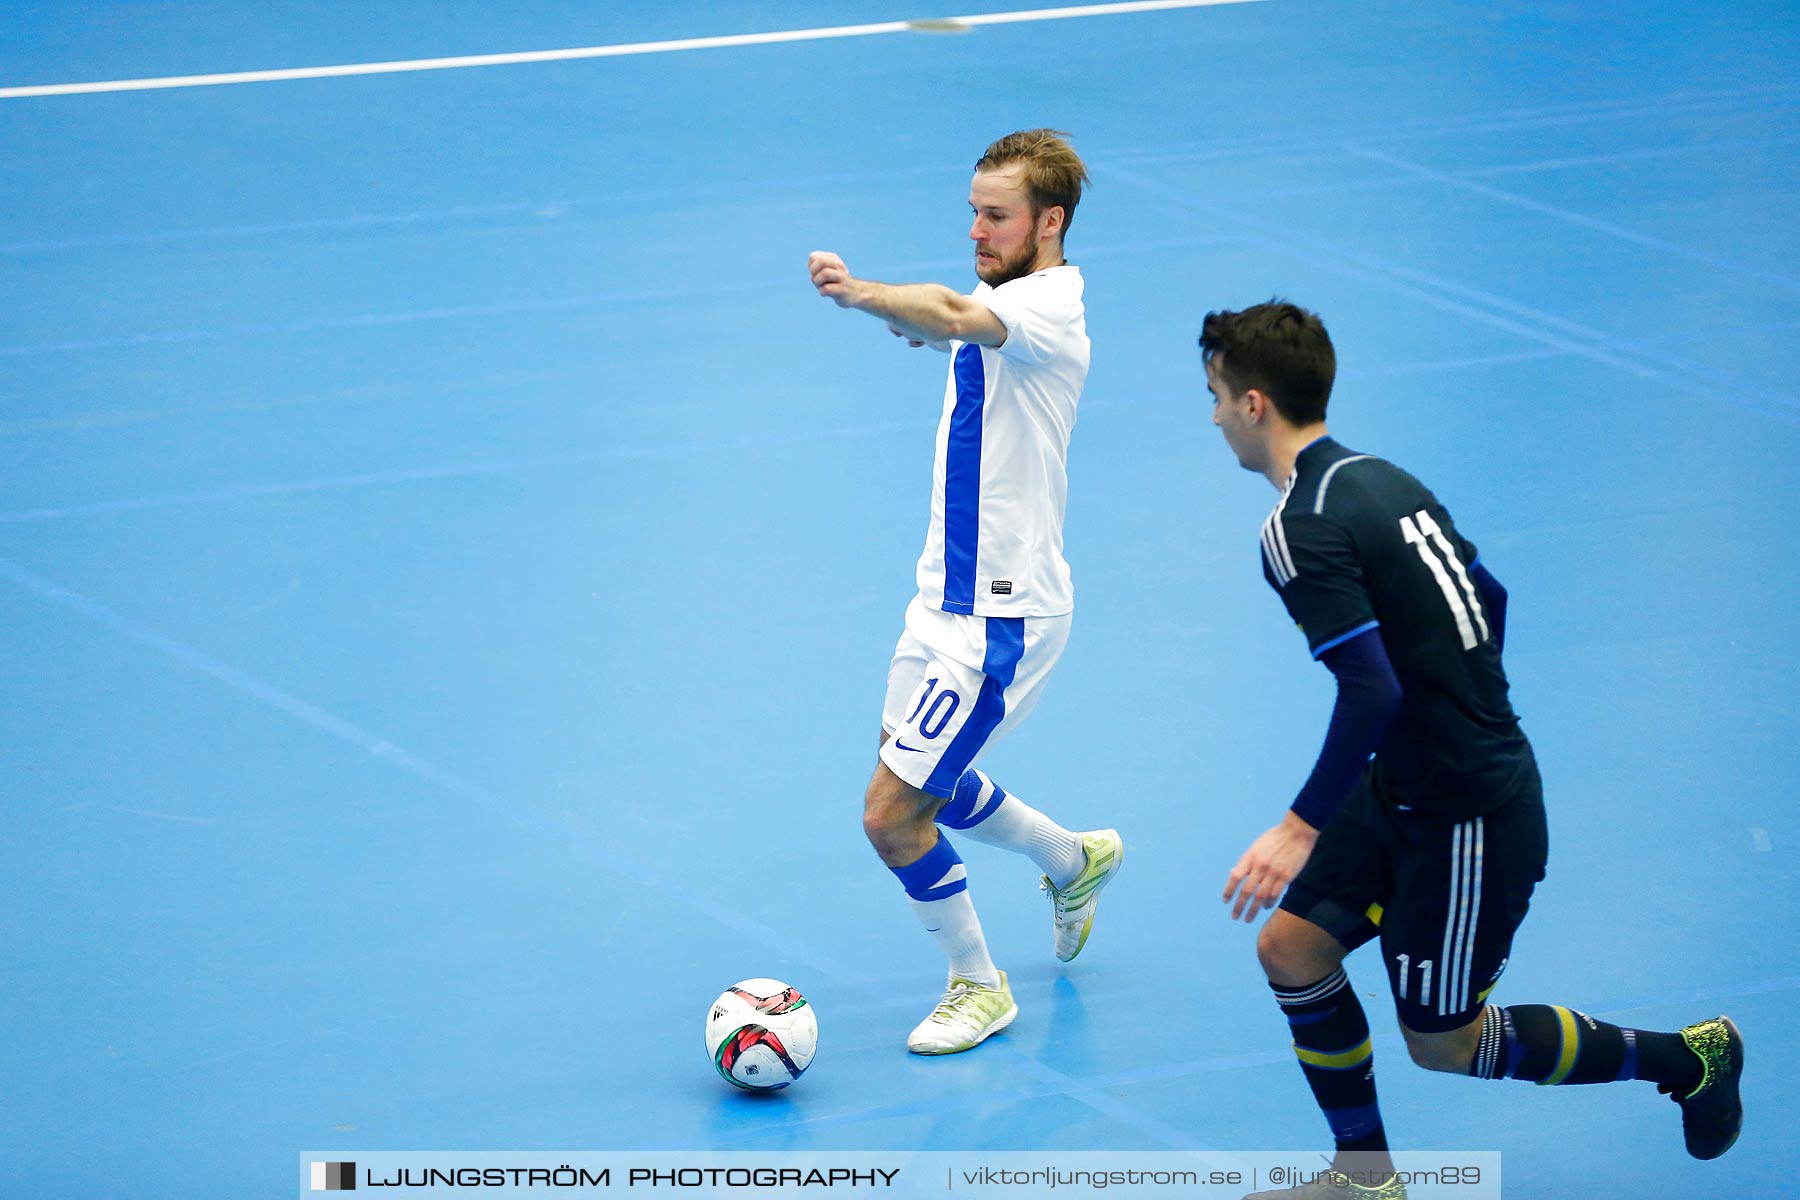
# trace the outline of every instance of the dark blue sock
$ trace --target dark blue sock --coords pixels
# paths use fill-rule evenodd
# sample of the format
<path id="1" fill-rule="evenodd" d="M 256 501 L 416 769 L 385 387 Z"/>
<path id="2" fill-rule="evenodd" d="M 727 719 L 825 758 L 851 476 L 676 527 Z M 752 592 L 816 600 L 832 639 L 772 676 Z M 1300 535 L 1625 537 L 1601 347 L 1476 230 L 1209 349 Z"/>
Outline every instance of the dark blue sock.
<path id="1" fill-rule="evenodd" d="M 1270 984 L 1293 1033 L 1295 1053 L 1316 1100 L 1329 1123 L 1339 1151 L 1384 1151 L 1388 1149 L 1377 1101 L 1372 1065 L 1372 1048 L 1366 1016 L 1341 967 L 1330 976 L 1307 987 L 1289 989 Z"/>

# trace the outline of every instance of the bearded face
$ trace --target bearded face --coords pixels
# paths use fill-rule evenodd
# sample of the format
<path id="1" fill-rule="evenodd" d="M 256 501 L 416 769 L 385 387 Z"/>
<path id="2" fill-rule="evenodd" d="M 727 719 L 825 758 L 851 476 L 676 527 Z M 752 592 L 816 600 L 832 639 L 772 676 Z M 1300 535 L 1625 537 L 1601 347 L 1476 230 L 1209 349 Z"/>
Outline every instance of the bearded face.
<path id="1" fill-rule="evenodd" d="M 977 245 L 976 270 L 978 278 L 992 287 L 998 287 L 1005 283 L 1032 273 L 1039 252 L 1039 240 L 1031 236 L 1021 247 L 1009 255 L 1001 256 L 989 247 L 986 254 L 983 246 Z"/>
<path id="2" fill-rule="evenodd" d="M 1039 264 L 1042 214 L 1034 210 L 1024 176 L 1024 164 L 1013 164 L 1001 169 L 977 171 L 972 182 L 969 198 L 972 217 L 969 235 L 975 246 L 975 267 L 978 278 L 993 288 L 1031 273 Z"/>

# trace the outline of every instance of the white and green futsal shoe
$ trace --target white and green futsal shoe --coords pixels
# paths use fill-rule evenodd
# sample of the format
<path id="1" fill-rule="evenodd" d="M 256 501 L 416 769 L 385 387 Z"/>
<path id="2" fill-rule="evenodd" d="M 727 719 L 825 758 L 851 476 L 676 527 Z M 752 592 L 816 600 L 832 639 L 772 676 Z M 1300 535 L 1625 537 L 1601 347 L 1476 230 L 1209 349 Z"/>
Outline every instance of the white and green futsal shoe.
<path id="1" fill-rule="evenodd" d="M 1084 947 L 1092 928 L 1099 893 L 1117 872 L 1123 860 L 1122 840 L 1116 830 L 1107 829 L 1079 834 L 1087 860 L 1082 870 L 1065 888 L 1058 889 L 1047 876 L 1041 877 L 1040 887 L 1053 900 L 1054 948 L 1057 959 L 1067 962 L 1074 959 Z"/>
<path id="2" fill-rule="evenodd" d="M 913 1030 L 908 1039 L 908 1050 L 921 1055 L 951 1054 L 971 1049 L 1010 1024 L 1019 1013 L 1003 970 L 998 988 L 984 987 L 968 979 L 952 976 L 942 998 L 930 1015 Z"/>

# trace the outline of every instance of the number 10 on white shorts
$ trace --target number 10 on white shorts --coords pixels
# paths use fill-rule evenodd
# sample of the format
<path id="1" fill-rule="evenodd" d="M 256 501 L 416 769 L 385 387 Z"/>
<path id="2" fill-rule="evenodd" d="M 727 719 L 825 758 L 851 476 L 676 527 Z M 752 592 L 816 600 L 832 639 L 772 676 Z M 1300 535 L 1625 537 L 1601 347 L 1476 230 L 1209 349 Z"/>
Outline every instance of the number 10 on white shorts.
<path id="1" fill-rule="evenodd" d="M 930 608 L 916 596 L 907 608 L 905 628 L 890 664 L 882 727 L 891 735 L 881 752 L 881 760 L 904 782 L 935 795 L 949 797 L 957 779 L 1034 707 L 1067 641 L 1072 616 L 1006 618 L 953 614 Z"/>

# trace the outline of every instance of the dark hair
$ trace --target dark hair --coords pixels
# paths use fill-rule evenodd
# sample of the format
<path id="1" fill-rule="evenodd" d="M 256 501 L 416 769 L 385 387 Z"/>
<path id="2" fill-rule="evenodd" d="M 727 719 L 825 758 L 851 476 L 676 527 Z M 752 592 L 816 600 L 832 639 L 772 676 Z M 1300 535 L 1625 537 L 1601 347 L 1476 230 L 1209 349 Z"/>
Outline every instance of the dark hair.
<path id="1" fill-rule="evenodd" d="M 1235 395 L 1255 388 L 1269 397 L 1282 417 L 1295 426 L 1304 426 L 1323 421 L 1335 374 L 1335 353 L 1324 326 L 1318 315 L 1277 298 L 1241 311 L 1219 310 L 1206 315 L 1198 341 L 1205 363 L 1219 359 L 1219 375 Z"/>
<path id="2" fill-rule="evenodd" d="M 1066 140 L 1069 135 L 1062 131 L 1040 128 L 1009 134 L 991 143 L 974 167 L 978 172 L 996 170 L 1021 162 L 1026 165 L 1024 179 L 1034 218 L 1050 207 L 1059 206 L 1063 209 L 1063 233 L 1068 229 L 1088 178 L 1085 165 Z"/>

